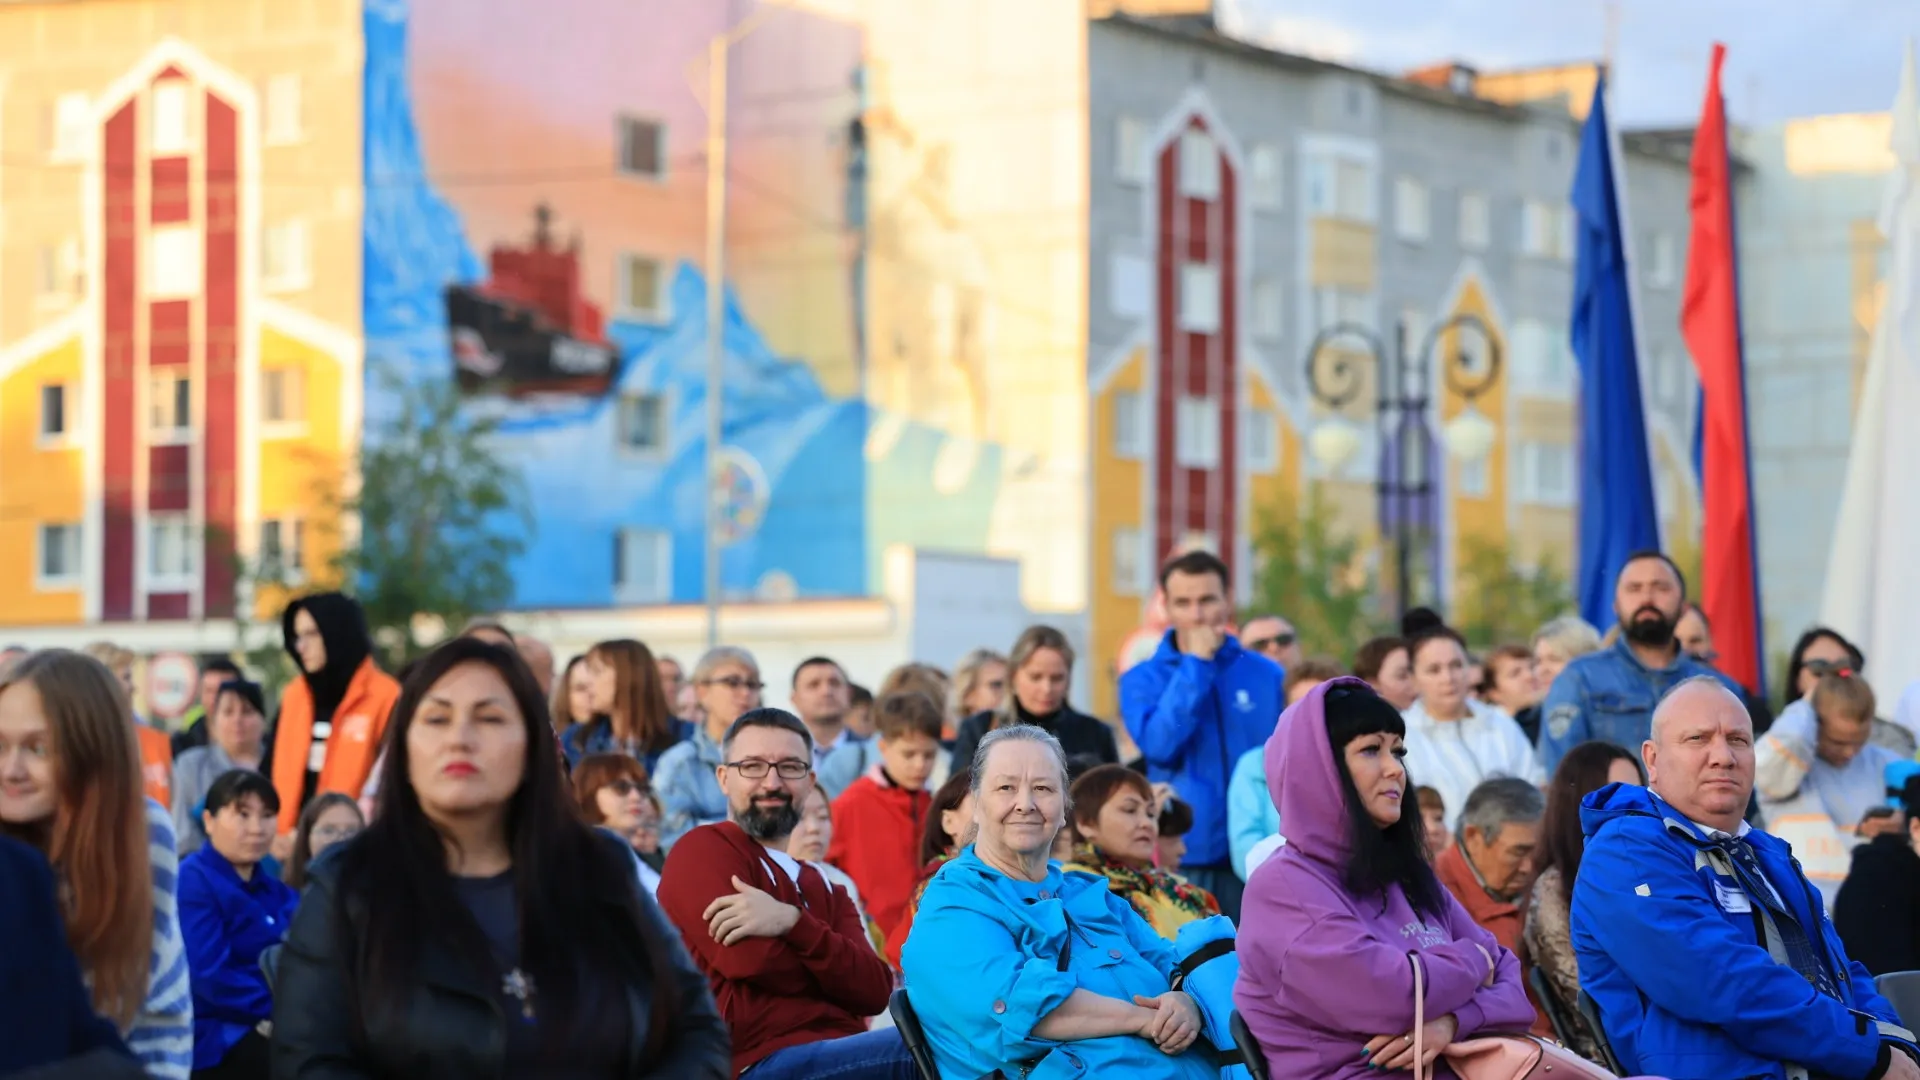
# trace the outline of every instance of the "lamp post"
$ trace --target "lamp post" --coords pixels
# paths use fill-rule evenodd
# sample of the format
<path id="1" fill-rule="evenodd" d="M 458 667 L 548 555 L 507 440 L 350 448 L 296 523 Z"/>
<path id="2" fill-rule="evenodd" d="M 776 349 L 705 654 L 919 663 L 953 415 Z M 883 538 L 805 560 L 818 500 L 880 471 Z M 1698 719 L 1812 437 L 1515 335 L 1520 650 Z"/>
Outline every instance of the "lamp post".
<path id="1" fill-rule="evenodd" d="M 1410 354 L 1406 320 L 1396 321 L 1391 349 L 1370 327 L 1348 321 L 1323 328 L 1312 341 L 1306 357 L 1307 381 L 1314 400 L 1333 414 L 1320 422 L 1308 438 L 1309 452 L 1331 472 L 1343 467 L 1361 448 L 1362 435 L 1338 414 L 1360 394 L 1364 381 L 1353 350 L 1337 350 L 1322 364 L 1320 355 L 1336 342 L 1351 340 L 1364 344 L 1359 358 L 1372 360 L 1376 371 L 1377 459 L 1376 484 L 1382 518 L 1391 515 L 1396 555 L 1398 613 L 1404 617 L 1410 605 L 1415 510 L 1438 491 L 1435 463 L 1429 453 L 1430 361 L 1447 331 L 1473 331 L 1486 345 L 1484 370 L 1480 370 L 1455 333 L 1452 355 L 1442 357 L 1442 379 L 1466 401 L 1463 411 L 1443 426 L 1442 440 L 1454 458 L 1472 464 L 1489 454 L 1498 435 L 1492 422 L 1473 405 L 1474 399 L 1492 387 L 1500 372 L 1499 344 L 1478 316 L 1462 312 L 1431 328 L 1415 353 Z M 1383 535 L 1389 522 L 1381 521 Z"/>

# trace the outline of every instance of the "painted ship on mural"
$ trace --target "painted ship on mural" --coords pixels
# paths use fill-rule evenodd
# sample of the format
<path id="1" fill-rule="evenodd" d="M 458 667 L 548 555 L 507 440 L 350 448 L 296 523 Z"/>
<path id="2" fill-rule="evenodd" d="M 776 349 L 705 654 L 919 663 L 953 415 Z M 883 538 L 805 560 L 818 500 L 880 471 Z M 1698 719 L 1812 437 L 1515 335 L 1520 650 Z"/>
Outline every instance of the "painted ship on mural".
<path id="1" fill-rule="evenodd" d="M 609 392 L 617 374 L 617 350 L 606 337 L 602 311 L 581 294 L 578 237 L 563 249 L 552 242 L 552 211 L 543 205 L 535 212 L 535 228 L 531 248 L 496 245 L 490 252 L 488 280 L 476 285 L 452 284 L 445 292 L 454 374 L 462 391 L 471 394 L 502 394 L 514 398 L 550 395 L 599 396 Z"/>

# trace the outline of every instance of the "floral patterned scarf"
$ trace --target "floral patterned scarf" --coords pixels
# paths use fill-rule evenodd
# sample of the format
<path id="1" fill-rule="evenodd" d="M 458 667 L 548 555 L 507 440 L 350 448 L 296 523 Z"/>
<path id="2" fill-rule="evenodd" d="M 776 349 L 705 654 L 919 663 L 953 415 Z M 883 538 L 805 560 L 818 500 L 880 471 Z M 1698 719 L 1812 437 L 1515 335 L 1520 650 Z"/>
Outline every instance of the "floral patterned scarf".
<path id="1" fill-rule="evenodd" d="M 1094 870 L 1107 878 L 1111 892 L 1127 900 L 1143 918 L 1154 921 L 1153 905 L 1157 902 L 1197 919 L 1220 914 L 1218 902 L 1208 891 L 1175 874 L 1156 867 L 1139 868 L 1109 857 L 1091 844 L 1080 844 L 1074 848 L 1074 863 Z"/>

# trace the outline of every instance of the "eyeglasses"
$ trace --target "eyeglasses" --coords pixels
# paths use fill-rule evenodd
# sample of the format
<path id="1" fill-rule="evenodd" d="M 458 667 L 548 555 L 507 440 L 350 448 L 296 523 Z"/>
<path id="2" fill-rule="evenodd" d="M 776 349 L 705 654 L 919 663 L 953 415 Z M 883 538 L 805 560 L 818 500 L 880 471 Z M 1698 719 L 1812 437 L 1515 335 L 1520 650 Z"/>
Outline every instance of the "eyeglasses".
<path id="1" fill-rule="evenodd" d="M 783 760 L 777 763 L 754 759 L 725 763 L 725 767 L 736 772 L 744 779 L 754 780 L 765 779 L 770 769 L 776 771 L 780 778 L 786 780 L 797 780 L 805 778 L 813 770 L 810 762 L 792 759 Z"/>
<path id="2" fill-rule="evenodd" d="M 361 829 L 358 825 L 334 826 L 328 826 L 317 826 L 312 829 L 310 835 L 310 840 L 325 845 L 349 839 L 356 835 Z"/>
<path id="3" fill-rule="evenodd" d="M 1296 635 L 1292 633 L 1281 633 L 1246 643 L 1250 651 L 1261 652 L 1271 648 L 1286 648 L 1292 646 L 1296 640 Z"/>
<path id="4" fill-rule="evenodd" d="M 604 786 L 613 792 L 618 797 L 625 798 L 645 791 L 645 785 L 628 778 L 621 778 L 610 782 Z"/>
<path id="5" fill-rule="evenodd" d="M 703 685 L 717 685 L 733 691 L 748 690 L 757 692 L 763 689 L 766 684 L 756 679 L 751 679 L 738 676 L 727 676 L 720 678 L 713 678 L 704 681 Z"/>

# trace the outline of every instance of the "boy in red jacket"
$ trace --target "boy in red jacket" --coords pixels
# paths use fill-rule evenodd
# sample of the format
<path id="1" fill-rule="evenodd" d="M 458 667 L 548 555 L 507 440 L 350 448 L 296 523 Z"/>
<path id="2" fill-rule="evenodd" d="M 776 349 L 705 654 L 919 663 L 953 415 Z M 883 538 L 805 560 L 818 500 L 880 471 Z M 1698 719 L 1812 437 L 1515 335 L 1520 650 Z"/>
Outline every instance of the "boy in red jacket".
<path id="1" fill-rule="evenodd" d="M 786 853 L 787 842 L 799 818 L 799 805 L 813 785 L 811 736 L 799 718 L 782 710 L 762 708 L 741 715 L 725 736 L 717 776 L 728 802 L 729 820 L 688 831 L 670 851 L 656 896 L 708 978 L 720 1012 L 733 1034 L 735 1075 L 751 1069 L 754 1080 L 799 1080 L 827 1076 L 848 1080 L 917 1080 L 916 1069 L 895 1029 L 868 1030 L 868 1018 L 885 1011 L 893 985 L 893 973 L 865 937 L 860 918 L 847 893 Z"/>
<path id="2" fill-rule="evenodd" d="M 834 831 L 827 861 L 843 869 L 857 885 L 873 920 L 889 938 L 889 955 L 899 955 L 893 938 L 902 921 L 920 868 L 919 850 L 932 795 L 924 789 L 942 750 L 939 741 L 944 718 L 938 705 L 921 691 L 908 691 L 882 696 L 873 707 L 881 762 L 845 789 L 832 805 Z"/>

